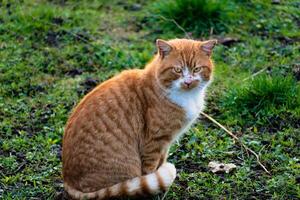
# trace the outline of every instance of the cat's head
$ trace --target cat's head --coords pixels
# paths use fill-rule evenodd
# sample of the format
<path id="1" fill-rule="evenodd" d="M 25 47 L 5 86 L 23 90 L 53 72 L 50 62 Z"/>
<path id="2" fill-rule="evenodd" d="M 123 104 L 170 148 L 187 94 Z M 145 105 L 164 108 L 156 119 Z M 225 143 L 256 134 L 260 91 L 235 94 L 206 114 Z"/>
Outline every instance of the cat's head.
<path id="1" fill-rule="evenodd" d="M 156 43 L 158 49 L 156 73 L 156 76 L 159 83 L 163 88 L 181 91 L 191 91 L 191 90 L 204 88 L 209 82 L 212 77 L 213 64 L 210 58 L 214 47 L 217 42 L 216 40 L 200 41 L 191 40 L 185 39 L 177 39 L 166 41 L 158 39 Z"/>

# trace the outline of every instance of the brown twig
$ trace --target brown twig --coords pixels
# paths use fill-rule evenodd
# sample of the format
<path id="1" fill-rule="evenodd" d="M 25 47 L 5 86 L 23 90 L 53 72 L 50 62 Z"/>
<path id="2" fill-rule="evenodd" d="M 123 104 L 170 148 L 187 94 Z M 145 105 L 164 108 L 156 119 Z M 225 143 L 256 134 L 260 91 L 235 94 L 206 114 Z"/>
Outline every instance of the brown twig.
<path id="1" fill-rule="evenodd" d="M 159 17 L 166 21 L 169 21 L 175 24 L 177 27 L 178 28 L 182 31 L 183 31 L 185 35 L 188 39 L 192 39 L 189 34 L 185 31 L 186 30 L 175 21 L 177 20 L 167 18 L 161 15 L 158 15 Z"/>
<path id="2" fill-rule="evenodd" d="M 210 32 L 210 39 L 213 34 L 214 30 L 214 29 L 215 28 L 211 27 Z"/>
<path id="3" fill-rule="evenodd" d="M 80 40 L 91 47 L 96 48 L 94 49 L 99 49 L 99 46 L 93 44 L 88 40 L 81 36 L 73 32 L 68 30 L 65 28 L 54 23 L 48 22 L 44 20 L 39 19 L 32 16 L 30 16 L 33 20 L 48 24 L 49 25 L 51 25 L 61 29 L 62 30 L 63 30 L 68 34 L 78 39 L 79 40 Z M 90 36 L 92 40 L 92 41 L 96 41 L 96 38 L 92 36 Z M 110 46 L 111 49 L 116 50 L 116 48 L 112 46 Z M 131 57 L 132 57 L 130 53 L 129 55 Z"/>
<path id="4" fill-rule="evenodd" d="M 61 28 L 62 29 L 67 33 L 80 40 L 91 46 L 95 46 L 91 44 L 90 43 L 88 40 L 81 36 L 66 29 L 54 23 L 48 22 L 44 20 L 41 20 L 32 16 L 30 16 L 33 20 L 37 21 L 50 25 Z M 95 40 L 95 38 L 91 38 L 94 40 Z"/>
<path id="5" fill-rule="evenodd" d="M 242 142 L 239 138 L 230 131 L 217 121 L 215 119 L 203 112 L 201 112 L 201 114 L 218 126 L 222 129 L 228 134 L 237 142 L 247 151 L 245 152 L 249 152 L 255 156 L 258 164 L 262 167 L 264 171 L 270 175 L 271 175 L 271 174 L 261 162 L 258 154 L 254 151 L 248 147 L 244 144 Z"/>
<path id="6" fill-rule="evenodd" d="M 168 193 L 170 189 L 170 187 L 163 195 L 161 199 L 162 200 L 164 200 L 167 196 Z"/>
<path id="7" fill-rule="evenodd" d="M 242 80 L 243 82 L 249 79 L 251 79 L 256 76 L 267 70 L 269 67 L 266 67 L 262 69 L 248 77 Z"/>

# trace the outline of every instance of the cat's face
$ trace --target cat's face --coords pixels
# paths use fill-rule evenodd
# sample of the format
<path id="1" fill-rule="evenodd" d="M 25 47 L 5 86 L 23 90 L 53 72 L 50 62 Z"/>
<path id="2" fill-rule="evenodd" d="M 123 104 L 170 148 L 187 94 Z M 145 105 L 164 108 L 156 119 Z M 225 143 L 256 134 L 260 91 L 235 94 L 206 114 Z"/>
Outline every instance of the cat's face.
<path id="1" fill-rule="evenodd" d="M 169 41 L 157 40 L 157 45 L 159 53 L 159 65 L 157 69 L 157 77 L 160 83 L 165 89 L 169 89 L 176 90 L 184 92 L 203 88 L 209 83 L 212 74 L 213 64 L 210 58 L 212 50 L 217 41 L 211 40 L 202 42 L 198 41 L 183 39 L 176 39 Z"/>

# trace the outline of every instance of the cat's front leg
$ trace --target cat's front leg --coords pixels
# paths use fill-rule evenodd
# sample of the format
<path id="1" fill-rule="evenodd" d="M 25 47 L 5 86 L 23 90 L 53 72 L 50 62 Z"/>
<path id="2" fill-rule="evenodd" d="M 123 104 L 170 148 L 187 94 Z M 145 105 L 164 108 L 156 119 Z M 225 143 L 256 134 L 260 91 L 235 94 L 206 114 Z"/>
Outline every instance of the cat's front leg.
<path id="1" fill-rule="evenodd" d="M 160 155 L 162 154 L 156 153 L 152 153 L 148 155 L 144 155 L 142 158 L 142 174 L 144 175 L 149 174 L 155 171 L 156 171 L 159 166 L 160 162 L 160 157 L 161 159 Z"/>
<path id="2" fill-rule="evenodd" d="M 157 170 L 162 164 L 166 162 L 168 155 L 169 148 L 162 148 L 162 146 L 157 144 L 159 143 L 157 142 L 154 144 L 145 146 L 144 153 L 142 157 L 142 173 L 144 174 L 148 174 L 153 172 Z"/>
<path id="3" fill-rule="evenodd" d="M 146 144 L 145 145 L 143 148 L 142 157 L 141 155 L 142 161 L 142 171 L 143 175 L 151 173 L 157 170 L 161 163 L 160 162 L 162 157 L 162 153 L 161 146 L 156 142 L 150 142 Z"/>
<path id="4" fill-rule="evenodd" d="M 167 161 L 168 156 L 169 148 L 166 148 L 162 153 L 160 159 L 158 167 L 159 167 L 164 163 Z"/>

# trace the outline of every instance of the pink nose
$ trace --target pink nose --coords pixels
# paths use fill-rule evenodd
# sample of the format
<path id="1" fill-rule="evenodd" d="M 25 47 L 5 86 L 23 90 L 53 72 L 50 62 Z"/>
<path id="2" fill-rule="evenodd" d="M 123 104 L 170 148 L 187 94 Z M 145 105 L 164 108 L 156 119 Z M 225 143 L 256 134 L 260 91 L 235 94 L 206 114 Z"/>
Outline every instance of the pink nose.
<path id="1" fill-rule="evenodd" d="M 188 86 L 190 86 L 192 82 L 192 80 L 185 80 L 184 83 L 185 84 Z"/>

